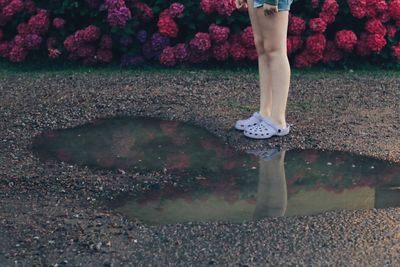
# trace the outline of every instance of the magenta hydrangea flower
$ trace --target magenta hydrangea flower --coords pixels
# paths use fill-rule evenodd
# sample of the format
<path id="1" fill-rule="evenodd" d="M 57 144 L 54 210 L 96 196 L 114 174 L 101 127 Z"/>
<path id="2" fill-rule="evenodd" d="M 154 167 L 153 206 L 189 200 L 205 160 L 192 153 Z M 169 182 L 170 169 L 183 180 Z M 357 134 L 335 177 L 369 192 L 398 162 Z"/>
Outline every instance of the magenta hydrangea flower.
<path id="1" fill-rule="evenodd" d="M 26 48 L 30 50 L 33 49 L 37 49 L 39 48 L 42 41 L 42 37 L 40 35 L 33 33 L 29 33 L 31 34 L 27 34 L 24 39 L 24 44 Z"/>
<path id="2" fill-rule="evenodd" d="M 251 26 L 248 26 L 242 31 L 240 36 L 241 38 L 241 43 L 247 48 L 249 48 L 255 46 L 254 40 L 253 31 Z"/>
<path id="3" fill-rule="evenodd" d="M 19 63 L 25 60 L 26 56 L 27 56 L 28 50 L 22 46 L 17 45 L 13 45 L 9 53 L 9 57 L 10 61 L 15 63 Z"/>
<path id="4" fill-rule="evenodd" d="M 170 5 L 169 10 L 170 16 L 173 18 L 180 18 L 184 15 L 183 14 L 185 8 L 183 4 L 179 3 L 174 3 Z"/>
<path id="5" fill-rule="evenodd" d="M 65 20 L 61 18 L 57 17 L 55 18 L 54 18 L 52 23 L 53 27 L 57 28 L 55 29 L 60 29 L 64 27 L 65 23 Z"/>
<path id="6" fill-rule="evenodd" d="M 174 54 L 175 50 L 173 47 L 169 46 L 166 46 L 168 47 L 164 48 L 160 56 L 160 63 L 166 66 L 174 66 L 176 63 L 175 55 Z"/>
<path id="7" fill-rule="evenodd" d="M 106 7 L 108 11 L 107 20 L 110 25 L 114 27 L 123 28 L 124 28 L 127 22 L 131 17 L 131 13 L 130 9 L 126 7 L 125 2 L 126 1 L 120 0 L 106 0 L 105 3 L 105 7 Z"/>
<path id="8" fill-rule="evenodd" d="M 11 17 L 18 13 L 19 13 L 23 10 L 24 6 L 24 4 L 22 0 L 12 0 L 9 4 L 4 7 L 1 12 L 2 12 L 3 15 L 7 17 Z"/>
<path id="9" fill-rule="evenodd" d="M 47 11 L 43 9 L 40 9 L 37 14 L 31 17 L 28 22 L 28 25 L 31 33 L 43 34 L 47 32 L 49 27 L 50 22 Z"/>
<path id="10" fill-rule="evenodd" d="M 96 49 L 93 45 L 87 44 L 80 44 L 82 45 L 78 46 L 76 53 L 78 56 L 84 58 L 89 57 L 93 57 L 96 53 Z"/>
<path id="11" fill-rule="evenodd" d="M 186 62 L 188 60 L 189 54 L 189 49 L 187 45 L 188 44 L 182 43 L 177 43 L 179 44 L 175 45 L 174 50 L 176 60 L 180 63 Z"/>
<path id="12" fill-rule="evenodd" d="M 220 26 L 214 23 L 212 23 L 208 28 L 212 42 L 217 43 L 222 43 L 226 41 L 227 41 L 228 37 L 229 37 L 230 31 L 229 27 Z"/>
<path id="13" fill-rule="evenodd" d="M 17 27 L 17 32 L 22 35 L 28 34 L 30 32 L 29 27 L 27 23 L 21 22 L 23 23 L 20 23 Z"/>
<path id="14" fill-rule="evenodd" d="M 199 52 L 204 52 L 210 49 L 211 45 L 210 35 L 207 33 L 201 32 L 197 32 L 194 37 L 190 42 L 190 46 L 191 48 L 196 50 Z"/>
<path id="15" fill-rule="evenodd" d="M 234 2 L 235 1 L 229 0 L 219 0 L 215 2 L 215 8 L 218 14 L 222 16 L 231 16 L 232 14 L 236 9 Z"/>
<path id="16" fill-rule="evenodd" d="M 215 59 L 219 61 L 223 61 L 227 60 L 229 56 L 230 46 L 229 42 L 225 41 L 226 42 L 215 44 L 212 48 L 212 55 Z"/>

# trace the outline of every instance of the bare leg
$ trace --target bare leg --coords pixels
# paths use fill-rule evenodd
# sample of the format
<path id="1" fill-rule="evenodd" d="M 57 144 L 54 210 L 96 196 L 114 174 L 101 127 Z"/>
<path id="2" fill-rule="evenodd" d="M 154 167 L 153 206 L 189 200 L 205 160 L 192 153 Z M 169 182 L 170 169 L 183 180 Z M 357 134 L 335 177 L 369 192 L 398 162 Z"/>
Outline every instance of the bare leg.
<path id="1" fill-rule="evenodd" d="M 256 8 L 255 12 L 259 28 L 262 34 L 264 51 L 266 56 L 267 63 L 266 72 L 267 80 L 266 84 L 270 86 L 272 91 L 272 100 L 271 119 L 281 127 L 286 127 L 286 121 L 285 117 L 288 93 L 290 84 L 290 66 L 287 54 L 287 48 L 286 44 L 287 38 L 288 16 L 289 11 L 281 11 L 272 15 L 265 15 L 262 8 Z"/>
<path id="2" fill-rule="evenodd" d="M 263 40 L 261 30 L 259 24 L 258 19 L 255 13 L 255 9 L 253 5 L 253 0 L 248 0 L 248 10 L 252 28 L 253 30 L 254 39 L 258 55 L 259 82 L 260 86 L 260 113 L 262 116 L 269 117 L 271 116 L 272 104 L 272 93 L 271 86 L 268 84 L 270 81 L 267 68 L 268 66 L 267 57 L 264 50 Z"/>
<path id="3" fill-rule="evenodd" d="M 287 208 L 287 189 L 284 165 L 285 151 L 283 149 L 274 159 L 266 160 L 260 157 L 259 162 L 259 179 L 257 193 L 257 201 L 255 210 L 253 215 L 254 219 L 259 219 L 270 216 L 284 216 Z"/>

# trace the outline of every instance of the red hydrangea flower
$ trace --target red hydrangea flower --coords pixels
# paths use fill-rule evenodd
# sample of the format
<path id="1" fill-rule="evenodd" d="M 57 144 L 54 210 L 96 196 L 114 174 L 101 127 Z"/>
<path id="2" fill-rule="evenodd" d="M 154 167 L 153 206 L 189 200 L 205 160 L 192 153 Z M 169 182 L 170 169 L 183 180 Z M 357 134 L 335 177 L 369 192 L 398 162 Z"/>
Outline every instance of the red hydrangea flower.
<path id="1" fill-rule="evenodd" d="M 306 27 L 306 23 L 302 18 L 295 16 L 290 16 L 288 30 L 289 33 L 293 35 L 301 35 L 303 31 L 304 31 Z"/>
<path id="2" fill-rule="evenodd" d="M 300 68 L 309 67 L 313 65 L 308 61 L 308 56 L 306 52 L 304 51 L 300 53 L 295 57 L 294 64 L 296 68 Z"/>
<path id="3" fill-rule="evenodd" d="M 77 45 L 78 43 L 75 37 L 75 35 L 70 35 L 64 40 L 63 44 L 66 50 L 70 52 L 75 52 L 77 49 Z"/>
<path id="4" fill-rule="evenodd" d="M 383 12 L 378 14 L 377 18 L 383 23 L 384 23 L 388 22 L 391 18 L 390 15 L 389 10 L 387 10 Z"/>
<path id="5" fill-rule="evenodd" d="M 229 52 L 233 59 L 236 61 L 242 60 L 246 58 L 246 48 L 243 46 L 238 42 L 233 42 L 235 43 L 231 44 Z"/>
<path id="6" fill-rule="evenodd" d="M 311 4 L 312 8 L 316 9 L 319 5 L 319 0 L 311 0 Z"/>
<path id="7" fill-rule="evenodd" d="M 201 0 L 200 5 L 201 9 L 207 14 L 211 14 L 215 9 L 215 1 L 213 0 Z"/>
<path id="8" fill-rule="evenodd" d="M 309 21 L 309 25 L 310 29 L 316 32 L 321 33 L 325 32 L 327 25 L 326 21 L 320 18 L 314 18 Z"/>
<path id="9" fill-rule="evenodd" d="M 374 18 L 368 20 L 365 25 L 365 30 L 370 33 L 375 34 L 373 33 L 377 34 L 386 35 L 386 29 L 384 25 L 382 24 L 380 20 Z"/>
<path id="10" fill-rule="evenodd" d="M 389 3 L 389 7 L 388 8 L 390 16 L 395 20 L 399 21 L 400 19 L 400 0 L 393 0 Z"/>
<path id="11" fill-rule="evenodd" d="M 101 49 L 101 48 L 97 50 L 96 55 L 96 59 L 99 61 L 103 62 L 108 63 L 112 61 L 113 57 L 112 51 L 107 49 Z"/>
<path id="12" fill-rule="evenodd" d="M 95 56 L 96 52 L 96 48 L 92 45 L 88 44 L 80 44 L 82 45 L 78 46 L 76 53 L 79 57 L 85 58 L 87 57 L 91 57 Z"/>
<path id="13" fill-rule="evenodd" d="M 212 42 L 217 43 L 222 43 L 226 41 L 227 41 L 228 37 L 229 37 L 230 31 L 229 27 L 220 26 L 214 23 L 212 23 L 208 28 Z"/>
<path id="14" fill-rule="evenodd" d="M 199 52 L 204 52 L 210 49 L 211 45 L 210 35 L 207 33 L 202 32 L 198 32 L 190 42 L 190 45 L 191 47 Z"/>
<path id="15" fill-rule="evenodd" d="M 367 36 L 366 43 L 369 49 L 374 52 L 378 53 L 379 52 L 383 49 L 387 42 L 384 36 L 380 34 L 371 34 Z"/>
<path id="16" fill-rule="evenodd" d="M 341 30 L 337 32 L 335 38 L 335 42 L 337 46 L 338 47 L 348 52 L 351 52 L 354 46 L 357 42 L 357 37 L 355 33 L 353 31 L 349 30 Z"/>
<path id="17" fill-rule="evenodd" d="M 326 39 L 324 35 L 319 33 L 317 34 L 311 35 L 307 37 L 306 42 L 306 46 L 309 51 L 315 54 L 319 54 L 322 53 L 325 48 L 326 43 Z"/>
<path id="18" fill-rule="evenodd" d="M 39 10 L 37 14 L 31 17 L 28 22 L 28 25 L 31 33 L 42 34 L 46 33 L 48 29 L 50 22 L 47 11 L 42 9 L 40 10 Z"/>
<path id="19" fill-rule="evenodd" d="M 157 25 L 159 29 L 159 32 L 165 36 L 170 38 L 174 38 L 177 36 L 178 32 L 178 27 L 174 20 L 169 16 L 160 16 Z"/>
<path id="20" fill-rule="evenodd" d="M 30 32 L 29 25 L 26 23 L 23 22 L 21 23 L 17 26 L 17 32 L 22 35 L 26 35 L 27 34 Z"/>
<path id="21" fill-rule="evenodd" d="M 307 57 L 308 62 L 311 64 L 315 64 L 319 62 L 323 59 L 323 53 L 321 52 L 316 53 L 312 51 L 308 50 L 307 51 L 306 49 L 305 54 Z"/>
<path id="22" fill-rule="evenodd" d="M 351 14 L 355 17 L 359 19 L 363 18 L 366 14 L 366 0 L 347 0 L 348 4 L 349 5 Z"/>
<path id="23" fill-rule="evenodd" d="M 160 56 L 160 63 L 166 66 L 172 66 L 176 65 L 176 60 L 174 55 L 175 51 L 176 50 L 172 47 L 170 46 L 166 46 L 168 47 L 164 48 Z"/>
<path id="24" fill-rule="evenodd" d="M 179 43 L 175 45 L 174 48 L 175 59 L 180 63 L 186 62 L 188 59 L 189 53 L 189 49 L 187 45 L 188 44 L 183 43 Z"/>
<path id="25" fill-rule="evenodd" d="M 222 16 L 231 16 L 234 10 L 236 10 L 236 6 L 235 5 L 234 0 L 217 0 L 219 1 L 215 1 L 215 8 L 218 14 Z"/>
<path id="26" fill-rule="evenodd" d="M 99 27 L 93 25 L 89 25 L 89 26 L 85 28 L 82 30 L 78 30 L 75 35 L 78 39 L 82 39 L 82 41 L 89 42 L 97 41 L 100 37 L 101 35 L 101 31 Z"/>
<path id="27" fill-rule="evenodd" d="M 154 15 L 152 9 L 146 4 L 141 2 L 137 2 L 136 1 L 135 6 L 139 11 L 138 14 L 139 18 L 145 22 L 147 22 L 153 19 Z"/>
<path id="28" fill-rule="evenodd" d="M 12 43 L 12 45 L 16 45 L 19 46 L 24 47 L 24 41 L 25 43 L 24 36 L 17 34 L 18 35 L 14 36 Z"/>
<path id="29" fill-rule="evenodd" d="M 9 4 L 2 9 L 2 14 L 7 17 L 11 17 L 18 13 L 19 13 L 23 10 L 24 6 L 22 0 L 12 0 Z"/>
<path id="30" fill-rule="evenodd" d="M 125 2 L 124 0 L 105 0 L 105 6 L 108 12 L 107 16 L 107 20 L 110 25 L 114 27 L 123 28 L 124 28 L 126 24 L 131 17 L 131 13 L 130 9 L 126 7 Z"/>
<path id="31" fill-rule="evenodd" d="M 387 36 L 391 38 L 394 38 L 398 30 L 398 28 L 392 25 L 387 25 L 386 28 L 387 32 Z"/>
<path id="32" fill-rule="evenodd" d="M 339 6 L 336 0 L 325 0 L 325 2 L 323 3 L 319 17 L 323 19 L 329 24 L 333 23 L 335 21 L 335 17 L 339 10 Z"/>
<path id="33" fill-rule="evenodd" d="M 26 57 L 28 52 L 28 50 L 23 47 L 18 45 L 13 45 L 11 49 L 8 56 L 9 56 L 10 61 L 15 63 L 19 63 L 23 61 Z"/>
<path id="34" fill-rule="evenodd" d="M 55 29 L 60 29 L 64 27 L 65 21 L 64 19 L 57 17 L 55 18 L 54 18 L 52 23 L 53 27 L 57 28 Z"/>
<path id="35" fill-rule="evenodd" d="M 293 53 L 302 47 L 303 43 L 303 41 L 299 35 L 289 35 L 287 38 L 287 54 L 289 55 Z"/>
<path id="36" fill-rule="evenodd" d="M 172 18 L 181 18 L 183 15 L 184 9 L 184 5 L 180 3 L 172 3 L 169 8 L 169 11 Z"/>
<path id="37" fill-rule="evenodd" d="M 323 55 L 322 62 L 326 63 L 332 61 L 338 61 L 342 59 L 343 58 L 343 54 L 341 50 L 337 48 L 337 47 L 334 41 L 328 40 L 326 43 L 325 49 L 323 53 Z"/>
<path id="38" fill-rule="evenodd" d="M 254 47 L 248 48 L 246 51 L 246 58 L 252 61 L 258 60 L 258 53 L 255 46 Z"/>
<path id="39" fill-rule="evenodd" d="M 400 60 L 400 43 L 396 46 L 392 46 L 391 49 L 391 54 L 398 60 Z"/>
<path id="40" fill-rule="evenodd" d="M 224 61 L 228 59 L 229 55 L 230 46 L 229 42 L 225 41 L 226 42 L 215 44 L 212 48 L 212 57 L 219 61 Z"/>
<path id="41" fill-rule="evenodd" d="M 249 48 L 255 46 L 253 32 L 252 26 L 248 26 L 240 33 L 241 41 L 244 47 Z"/>
<path id="42" fill-rule="evenodd" d="M 388 5 L 385 0 L 377 0 L 375 1 L 374 2 L 374 3 L 376 10 L 380 13 L 384 12 L 388 10 Z"/>

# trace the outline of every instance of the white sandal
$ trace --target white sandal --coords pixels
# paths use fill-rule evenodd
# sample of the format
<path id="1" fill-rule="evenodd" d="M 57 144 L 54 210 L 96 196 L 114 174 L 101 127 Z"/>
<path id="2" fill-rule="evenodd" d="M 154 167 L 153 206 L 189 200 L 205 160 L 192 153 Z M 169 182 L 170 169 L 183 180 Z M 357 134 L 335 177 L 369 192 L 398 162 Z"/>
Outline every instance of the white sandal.
<path id="1" fill-rule="evenodd" d="M 244 135 L 251 138 L 256 139 L 266 139 L 276 135 L 277 136 L 282 136 L 287 135 L 290 131 L 290 124 L 286 124 L 286 128 L 281 128 L 268 118 L 262 118 L 262 121 L 255 125 L 247 127 L 244 131 Z"/>
<path id="2" fill-rule="evenodd" d="M 242 120 L 238 120 L 235 125 L 235 128 L 238 130 L 244 130 L 248 127 L 250 126 L 254 126 L 260 122 L 261 122 L 263 118 L 259 112 L 254 112 L 252 116 L 247 119 Z"/>

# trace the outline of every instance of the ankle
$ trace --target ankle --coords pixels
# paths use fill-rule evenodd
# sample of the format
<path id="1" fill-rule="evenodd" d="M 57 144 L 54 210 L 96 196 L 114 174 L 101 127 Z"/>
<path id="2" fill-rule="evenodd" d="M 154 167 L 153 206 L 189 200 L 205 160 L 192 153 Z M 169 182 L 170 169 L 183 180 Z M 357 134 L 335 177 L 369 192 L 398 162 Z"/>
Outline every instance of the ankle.
<path id="1" fill-rule="evenodd" d="M 271 117 L 271 112 L 265 111 L 259 111 L 259 114 L 263 117 L 267 117 L 265 118 L 269 117 L 267 118 Z"/>
<path id="2" fill-rule="evenodd" d="M 271 118 L 274 123 L 280 128 L 286 128 L 287 126 L 287 124 L 285 120 L 283 119 L 281 119 Z"/>

